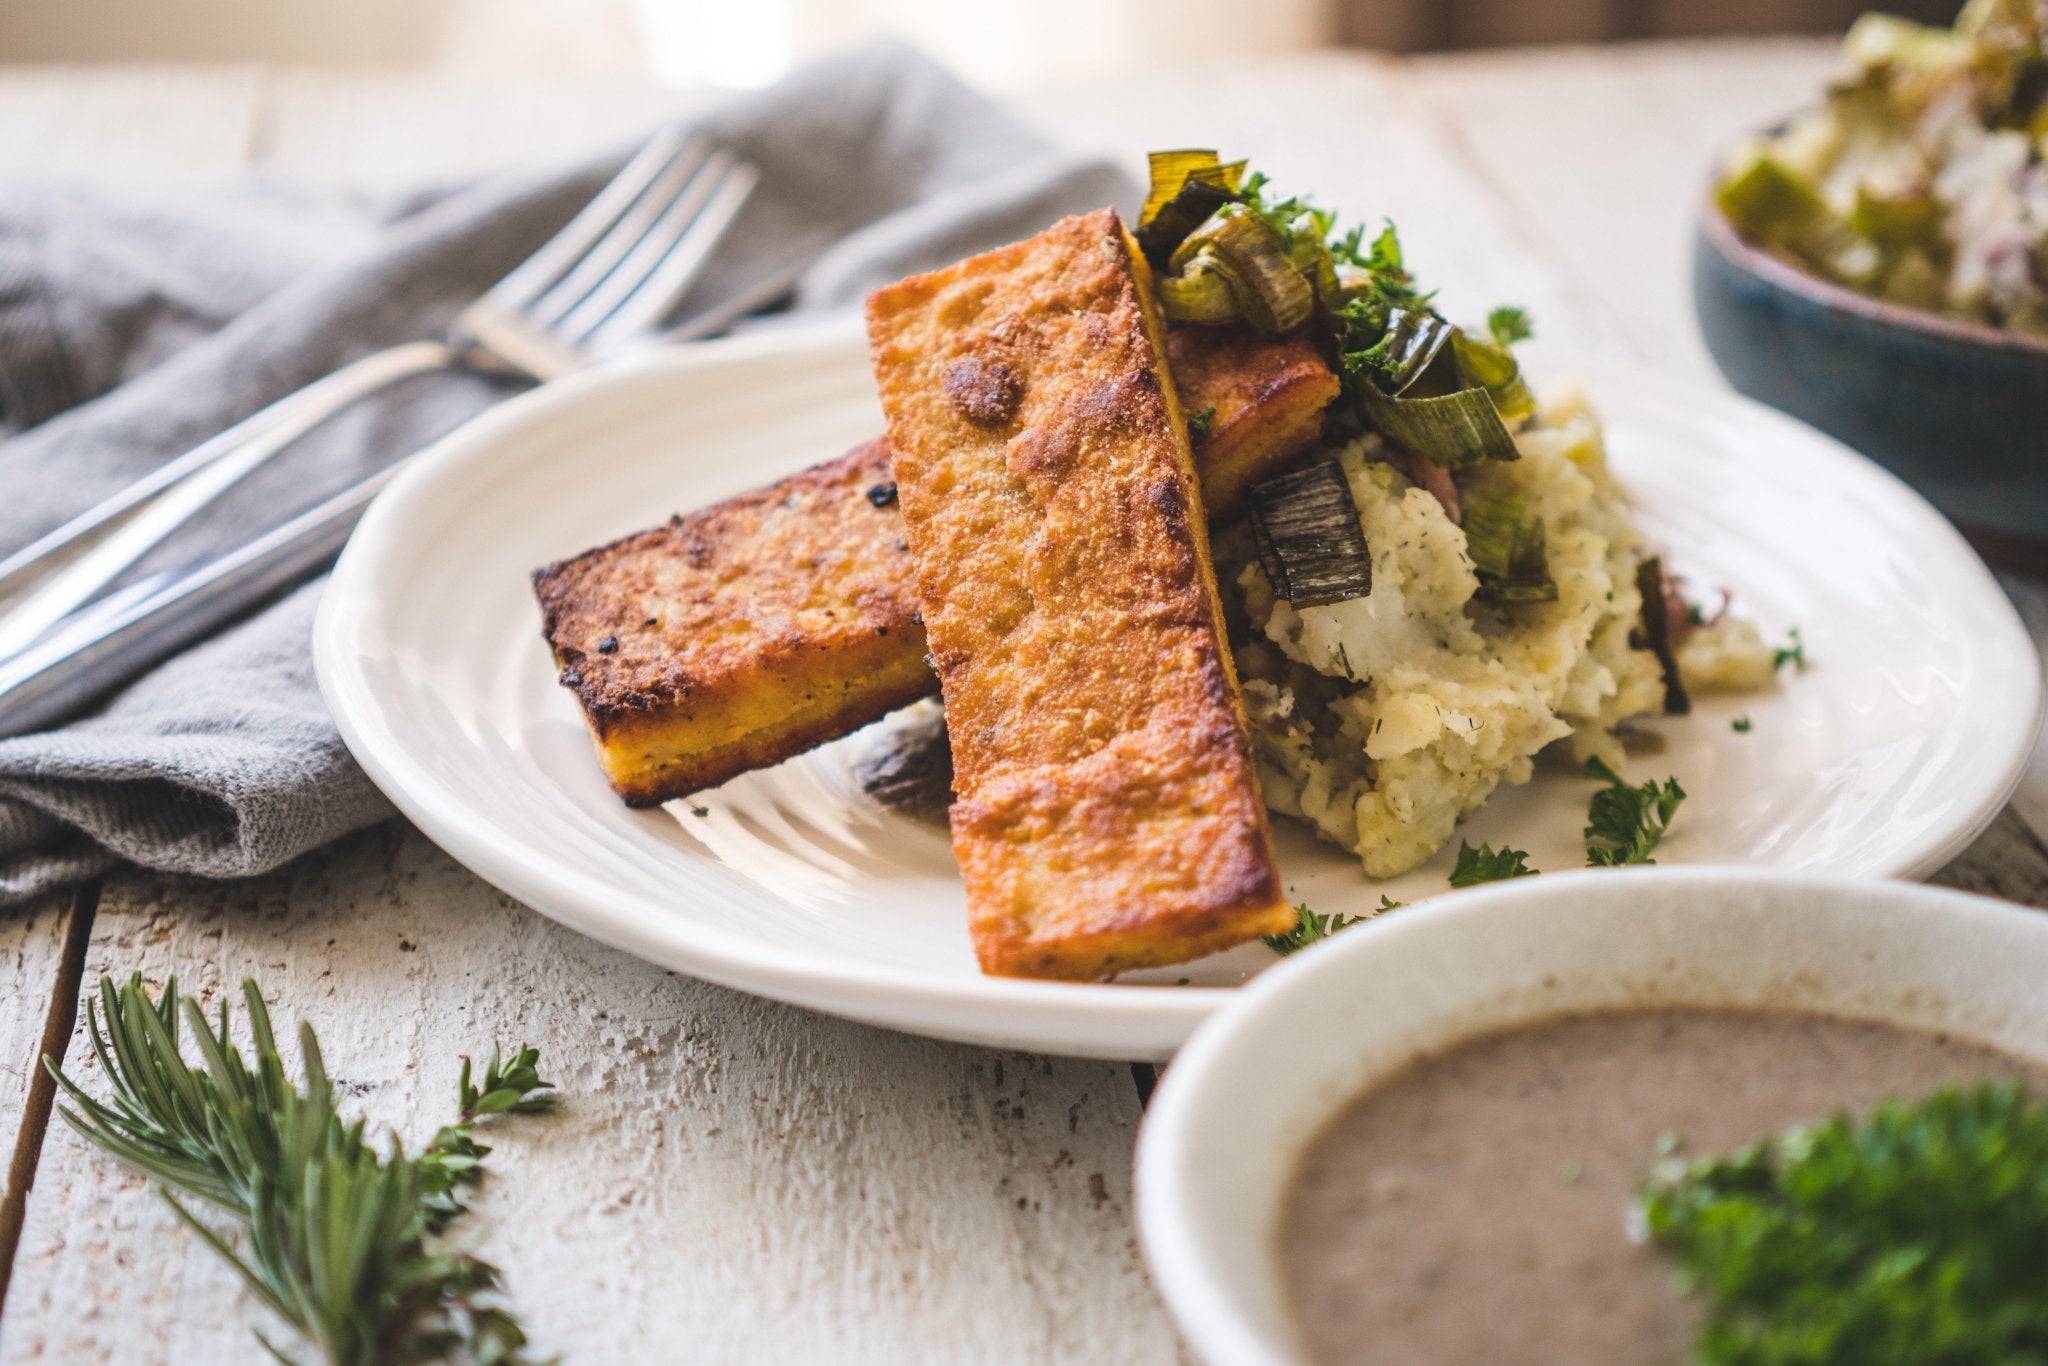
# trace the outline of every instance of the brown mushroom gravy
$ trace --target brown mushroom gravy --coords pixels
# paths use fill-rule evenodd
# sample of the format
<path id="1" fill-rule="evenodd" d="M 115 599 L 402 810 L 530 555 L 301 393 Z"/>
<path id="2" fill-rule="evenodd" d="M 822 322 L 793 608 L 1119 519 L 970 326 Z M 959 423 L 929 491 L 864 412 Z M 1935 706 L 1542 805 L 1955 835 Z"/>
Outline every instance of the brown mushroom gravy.
<path id="1" fill-rule="evenodd" d="M 1698 1309 L 1678 1294 L 1657 1252 L 1628 1233 L 1633 1190 L 1660 1155 L 1707 1156 L 1842 1109 L 1862 1112 L 1886 1096 L 1917 1096 L 1946 1083 L 1994 1079 L 2048 1083 L 2048 1072 L 1975 1043 L 1890 1026 L 1801 1013 L 1702 1009 L 1649 1009 L 1563 1016 L 1468 1041 L 1411 1066 L 1353 1101 L 1312 1141 L 1281 1212 L 1278 1250 L 1303 1338 L 1316 1362 L 1673 1364 L 1686 1360 Z"/>

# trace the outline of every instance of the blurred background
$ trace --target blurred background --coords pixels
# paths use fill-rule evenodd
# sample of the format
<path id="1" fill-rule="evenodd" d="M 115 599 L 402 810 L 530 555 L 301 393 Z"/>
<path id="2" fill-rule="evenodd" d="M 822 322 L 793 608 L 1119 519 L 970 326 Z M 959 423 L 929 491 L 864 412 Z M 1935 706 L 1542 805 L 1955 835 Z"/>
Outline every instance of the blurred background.
<path id="1" fill-rule="evenodd" d="M 1594 43 L 1665 37 L 1841 31 L 1868 0 L 391 0 L 389 0 L 0 0 L 0 63 L 231 62 L 393 67 L 534 76 L 638 76 L 676 87 L 740 88 L 764 84 L 811 56 L 881 32 L 907 37 L 980 84 L 998 88 L 1041 80 L 1337 46 L 1407 52 L 1544 43 Z M 1947 21 L 1957 0 L 1900 0 L 1882 7 L 1914 17 Z"/>

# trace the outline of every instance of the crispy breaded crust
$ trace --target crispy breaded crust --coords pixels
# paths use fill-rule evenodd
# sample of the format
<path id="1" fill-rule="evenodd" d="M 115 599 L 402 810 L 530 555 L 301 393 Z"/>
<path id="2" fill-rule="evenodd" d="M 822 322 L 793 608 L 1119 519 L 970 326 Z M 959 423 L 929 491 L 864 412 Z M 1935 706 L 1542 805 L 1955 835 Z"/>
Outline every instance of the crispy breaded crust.
<path id="1" fill-rule="evenodd" d="M 987 973 L 1085 979 L 1196 957 L 1294 924 L 1280 887 L 1223 625 L 1182 411 L 1172 389 L 1142 259 L 1112 209 L 1063 221 L 1031 240 L 878 290 L 867 302 L 871 347 L 931 651 L 943 688 L 954 765 L 953 848 L 962 868 L 977 955 Z"/>
<path id="2" fill-rule="evenodd" d="M 650 805 L 684 796 L 845 735 L 939 687 L 923 658 L 926 647 L 899 516 L 892 504 L 877 508 L 866 493 L 892 480 L 885 443 L 877 440 L 829 463 L 655 529 L 602 546 L 535 573 L 546 635 L 567 684 L 581 700 L 607 777 L 629 804 Z M 1177 379 L 1193 410 L 1217 410 L 1196 447 L 1197 467 L 1213 489 L 1220 468 L 1237 488 L 1287 464 L 1314 442 L 1337 379 L 1306 342 L 1236 329 L 1202 327 L 1168 335 Z M 811 613 L 751 616 L 762 595 L 812 604 Z M 830 565 L 798 586 L 787 577 L 794 566 Z M 708 620 L 719 626 L 704 636 L 670 624 Z M 828 617 L 835 593 L 848 612 Z M 608 635 L 617 641 L 608 654 L 597 648 Z"/>
<path id="3" fill-rule="evenodd" d="M 578 695 L 609 781 L 630 804 L 649 805 L 722 782 L 850 731 L 937 689 L 925 664 L 902 521 L 894 506 L 887 446 L 878 440 L 820 467 L 534 572 L 534 584 L 563 683 Z"/>

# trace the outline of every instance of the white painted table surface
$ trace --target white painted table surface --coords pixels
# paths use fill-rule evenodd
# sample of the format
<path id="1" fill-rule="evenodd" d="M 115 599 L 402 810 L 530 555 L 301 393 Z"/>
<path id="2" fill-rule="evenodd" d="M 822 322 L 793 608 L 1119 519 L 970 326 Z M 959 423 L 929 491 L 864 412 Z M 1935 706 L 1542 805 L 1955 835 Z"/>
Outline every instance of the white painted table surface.
<path id="1" fill-rule="evenodd" d="M 1128 1067 L 973 1049 L 887 1033 L 748 998 L 652 968 L 560 929 L 466 874 L 415 832 L 396 825 L 356 837 L 276 875 L 236 885 L 134 875 L 0 922 L 0 1361 L 259 1362 L 258 1311 L 145 1189 L 51 1122 L 33 1059 L 70 1039 L 80 982 L 137 969 L 213 993 L 255 973 L 286 1012 L 316 1021 L 334 1070 L 377 1118 L 422 1138 L 448 1111 L 457 1054 L 530 1039 L 562 1092 L 558 1115 L 502 1133 L 479 1219 L 483 1250 L 499 1262 L 541 1348 L 572 1362 L 1171 1362 L 1186 1356 L 1144 1277 L 1131 1232 L 1129 1162 L 1142 1102 Z M 1355 54 L 1033 91 L 1014 103 L 1066 144 L 1136 161 L 1147 146 L 1216 144 L 1359 218 L 1395 217 L 1417 270 L 1460 316 L 1509 300 L 1529 306 L 1545 336 L 1718 384 L 1691 322 L 1686 271 L 1691 211 L 1713 152 L 1728 136 L 1804 99 L 1831 65 L 1833 44 L 1790 41 L 1530 52 L 1394 62 Z M 141 180 L 227 179 L 253 170 L 337 186 L 373 187 L 486 168 L 626 135 L 697 99 L 651 89 L 355 75 L 143 68 L 117 71 L 0 69 L 0 169 Z M 2010 810 L 1941 880 L 2048 905 L 2048 851 Z M 2012 582 L 2038 625 L 2048 625 L 2048 593 Z M 2021 799 L 2048 806 L 2048 782 Z"/>

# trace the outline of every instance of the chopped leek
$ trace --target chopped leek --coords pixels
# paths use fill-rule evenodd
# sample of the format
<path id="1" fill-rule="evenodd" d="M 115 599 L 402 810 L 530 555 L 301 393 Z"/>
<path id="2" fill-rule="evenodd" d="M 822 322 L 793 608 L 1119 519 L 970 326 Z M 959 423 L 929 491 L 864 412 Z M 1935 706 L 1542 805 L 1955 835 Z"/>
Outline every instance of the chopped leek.
<path id="1" fill-rule="evenodd" d="M 1170 321 L 1215 325 L 1235 321 L 1239 315 L 1237 296 L 1227 275 L 1209 258 L 1197 258 L 1183 274 L 1158 276 L 1155 282 L 1162 311 Z"/>
<path id="2" fill-rule="evenodd" d="M 1137 235 L 1156 274 L 1161 310 L 1176 323 L 1216 324 L 1241 321 L 1268 332 L 1288 332 L 1321 316 L 1340 359 L 1347 404 L 1337 421 L 1371 425 L 1407 452 L 1450 469 L 1480 461 L 1518 459 L 1508 424 L 1521 421 L 1535 406 L 1508 346 L 1529 334 L 1526 314 L 1515 308 L 1498 309 L 1487 319 L 1491 338 L 1461 331 L 1443 319 L 1409 273 L 1397 230 L 1387 222 L 1369 242 L 1359 227 L 1339 234 L 1332 214 L 1303 199 L 1270 197 L 1263 174 L 1243 174 L 1243 162 L 1224 164 L 1212 149 L 1153 153 L 1151 185 Z"/>
<path id="3" fill-rule="evenodd" d="M 1369 595 L 1372 581 L 1370 553 L 1346 478 L 1337 464 L 1325 462 L 1254 485 L 1248 495 L 1250 525 L 1260 562 L 1276 596 L 1298 608 L 1328 604 Z"/>
<path id="4" fill-rule="evenodd" d="M 1969 60 L 1972 44 L 1967 35 L 1948 29 L 1932 27 L 1886 13 L 1868 12 L 1856 18 L 1844 40 L 1844 53 L 1852 63 L 1866 70 L 1881 67 L 1901 67 L 1931 72 L 1960 65 Z"/>
<path id="5" fill-rule="evenodd" d="M 1140 227 L 1149 226 L 1189 182 L 1212 185 L 1232 196 L 1237 194 L 1246 163 L 1242 161 L 1224 164 L 1214 149 L 1180 149 L 1148 153 L 1150 180 L 1148 195 L 1140 214 Z"/>
<path id="6" fill-rule="evenodd" d="M 1393 397 L 1381 393 L 1372 382 L 1356 386 L 1360 407 L 1378 430 L 1402 448 L 1450 469 L 1485 461 L 1511 461 L 1520 455 L 1495 403 L 1483 387 L 1464 388 L 1448 394 L 1425 397 Z"/>
<path id="7" fill-rule="evenodd" d="M 1480 580 L 1477 598 L 1502 603 L 1556 601 L 1559 591 L 1548 570 L 1545 530 L 1541 517 L 1527 511 L 1523 498 L 1513 493 L 1467 498 L 1463 510 L 1468 552 Z"/>
<path id="8" fill-rule="evenodd" d="M 1154 268 L 1164 269 L 1169 258 L 1186 237 L 1225 204 L 1236 200 L 1245 162 L 1223 164 L 1214 149 L 1190 149 L 1149 153 L 1151 182 L 1136 236 L 1142 250 Z"/>
<path id="9" fill-rule="evenodd" d="M 1174 250 L 1168 267 L 1176 276 L 1205 270 L 1222 276 L 1228 283 L 1243 320 L 1264 331 L 1275 333 L 1290 331 L 1308 321 L 1316 304 L 1313 289 L 1289 259 L 1287 242 L 1262 216 L 1244 205 L 1228 204 L 1211 215 Z"/>
<path id="10" fill-rule="evenodd" d="M 1519 422 L 1534 412 L 1534 398 L 1521 376 L 1520 366 L 1506 344 L 1486 341 L 1461 328 L 1455 337 L 1455 353 L 1464 376 L 1471 382 L 1485 388 L 1504 422 Z"/>
<path id="11" fill-rule="evenodd" d="M 1729 176 L 1717 193 L 1717 202 L 1741 235 L 1751 241 L 1788 251 L 1816 265 L 1837 280 L 1861 287 L 1870 284 L 1883 266 L 1883 257 L 1875 244 L 1829 207 L 1816 188 L 1767 152 L 1759 151 Z"/>
<path id="12" fill-rule="evenodd" d="M 1684 715 L 1690 713 L 1690 700 L 1682 679 L 1675 652 L 1674 627 L 1669 610 L 1670 603 L 1660 557 L 1653 556 L 1638 564 L 1636 580 L 1641 599 L 1641 643 L 1657 656 L 1665 681 L 1664 711 L 1668 715 Z"/>
<path id="13" fill-rule="evenodd" d="M 1856 199 L 1848 220 L 1850 229 L 1882 246 L 1896 249 L 1939 243 L 1941 206 L 1930 190 L 1919 189 L 1885 192 L 1866 183 L 1858 187 Z"/>

